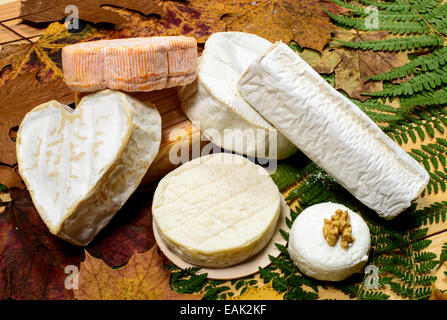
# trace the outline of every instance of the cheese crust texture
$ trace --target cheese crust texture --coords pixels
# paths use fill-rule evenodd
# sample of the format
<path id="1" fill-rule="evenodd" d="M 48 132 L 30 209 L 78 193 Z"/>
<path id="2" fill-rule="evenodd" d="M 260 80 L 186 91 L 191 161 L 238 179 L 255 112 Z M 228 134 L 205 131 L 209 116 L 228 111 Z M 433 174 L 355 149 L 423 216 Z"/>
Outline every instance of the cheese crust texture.
<path id="1" fill-rule="evenodd" d="M 295 219 L 289 234 L 288 250 L 291 257 L 300 270 L 308 276 L 319 280 L 332 281 L 340 281 L 345 279 L 355 273 L 361 272 L 367 261 L 371 242 L 369 229 L 367 225 L 360 216 L 341 204 L 328 202 L 314 205 L 307 208 Z M 338 209 L 348 212 L 352 229 L 353 242 L 348 249 L 344 249 L 340 244 L 341 238 L 339 238 L 335 246 L 330 246 L 324 237 L 323 231 L 324 219 L 331 219 L 331 217 Z"/>
<path id="2" fill-rule="evenodd" d="M 268 50 L 271 45 L 269 41 L 253 34 L 238 32 L 222 32 L 211 35 L 205 44 L 205 48 L 199 60 L 198 80 L 180 89 L 179 94 L 182 108 L 192 123 L 211 141 L 219 147 L 254 157 L 280 159 L 285 158 L 297 151 L 296 147 L 291 143 L 243 99 L 237 91 L 237 83 L 244 70 L 258 57 Z"/>
<path id="3" fill-rule="evenodd" d="M 65 83 L 72 89 L 78 91 L 95 91 L 108 88 L 110 89 L 128 91 L 148 91 L 184 85 L 192 82 L 197 76 L 197 42 L 193 37 L 173 36 L 166 37 L 147 37 L 123 39 L 103 40 L 80 43 L 64 47 L 62 51 L 62 59 Z"/>
<path id="4" fill-rule="evenodd" d="M 223 153 L 219 153 L 198 158 L 184 164 L 167 175 L 161 180 L 154 194 L 152 209 L 155 224 L 164 243 L 176 254 L 184 260 L 194 265 L 211 268 L 221 268 L 237 264 L 255 255 L 269 242 L 275 229 L 281 210 L 281 196 L 276 186 L 265 169 L 238 155 Z"/>
<path id="5" fill-rule="evenodd" d="M 411 205 L 428 183 L 429 175 L 423 167 L 380 130 L 378 126 L 353 103 L 330 85 L 289 47 L 282 43 L 275 43 L 267 53 L 253 62 L 240 79 L 238 89 L 243 97 L 306 155 L 329 174 L 359 200 L 386 219 L 392 219 Z"/>
<path id="6" fill-rule="evenodd" d="M 31 195 L 33 202 L 41 217 L 51 232 L 75 245 L 82 246 L 87 245 L 108 222 L 127 200 L 137 187 L 158 152 L 161 138 L 161 118 L 154 105 L 147 106 L 123 93 L 109 90 L 105 90 L 84 97 L 74 111 L 56 101 L 50 101 L 36 107 L 26 115 L 19 128 L 16 144 L 19 171 Z"/>

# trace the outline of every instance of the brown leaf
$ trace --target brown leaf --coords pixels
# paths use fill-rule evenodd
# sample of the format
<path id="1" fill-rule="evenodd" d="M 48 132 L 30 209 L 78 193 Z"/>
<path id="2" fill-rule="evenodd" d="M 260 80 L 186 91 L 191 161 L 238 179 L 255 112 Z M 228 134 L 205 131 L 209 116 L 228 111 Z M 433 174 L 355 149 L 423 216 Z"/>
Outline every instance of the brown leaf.
<path id="1" fill-rule="evenodd" d="M 359 55 L 361 75 L 362 79 L 389 71 L 407 62 L 408 60 L 407 54 L 400 52 L 396 53 L 394 52 L 384 52 L 368 50 L 369 51 L 359 51 Z M 356 38 L 360 41 L 379 40 L 387 38 L 388 34 L 387 32 L 377 32 L 373 33 L 361 34 Z"/>
<path id="2" fill-rule="evenodd" d="M 151 16 L 147 17 L 137 13 L 122 10 L 121 14 L 131 21 L 118 31 L 118 37 L 160 36 L 158 35 L 169 36 L 175 36 L 179 35 L 195 37 L 199 43 L 204 43 L 208 37 L 214 32 L 219 31 L 218 26 L 220 19 L 220 15 L 215 11 L 202 8 L 197 8 L 193 6 L 173 1 L 164 1 L 162 7 L 162 14 L 160 18 Z"/>
<path id="3" fill-rule="evenodd" d="M 70 299 L 74 296 L 72 290 L 66 290 L 64 283 L 66 278 L 65 269 L 68 265 L 80 266 L 81 262 L 84 258 L 84 249 L 73 246 L 50 233 L 37 212 L 27 191 L 13 188 L 10 190 L 11 202 L 0 215 L 0 299 L 12 298 L 19 299 Z M 110 268 L 120 266 L 128 262 L 135 252 L 145 252 L 154 246 L 155 241 L 152 229 L 152 217 L 150 213 L 152 193 L 136 192 L 90 245 L 85 248 L 91 255 L 96 257 Z"/>
<path id="4" fill-rule="evenodd" d="M 157 252 L 156 244 L 152 249 L 144 253 L 135 253 L 133 257 L 129 260 L 128 264 L 118 269 L 112 269 L 100 260 L 94 258 L 86 252 L 86 258 L 81 264 L 79 276 L 79 289 L 74 290 L 75 298 L 82 300 L 112 300 L 161 300 L 200 299 L 202 294 L 187 295 L 177 293 L 171 290 L 170 285 L 170 273 L 164 268 L 163 259 Z"/>
<path id="5" fill-rule="evenodd" d="M 79 19 L 96 23 L 101 22 L 106 22 L 116 24 L 126 23 L 127 21 L 116 12 L 103 8 L 106 5 L 138 11 L 145 15 L 154 14 L 161 14 L 161 0 L 139 1 L 141 0 L 92 0 L 86 1 L 76 0 L 72 1 L 62 0 L 49 0 L 45 1 L 39 0 L 25 0 L 21 2 L 21 16 L 26 15 L 25 19 L 34 22 L 49 22 L 58 21 L 68 16 L 72 12 L 65 12 L 67 5 L 75 5 L 78 9 L 79 15 Z"/>
<path id="6" fill-rule="evenodd" d="M 23 189 L 24 187 L 23 181 L 18 173 L 17 167 L 12 167 L 0 164 L 0 184 L 1 184 L 5 185 L 8 189 L 11 188 L 16 188 Z"/>
<path id="7" fill-rule="evenodd" d="M 222 2 L 222 6 L 228 5 L 229 11 L 225 6 L 221 11 L 226 31 L 240 31 L 254 33 L 271 41 L 282 41 L 288 44 L 291 40 L 295 40 L 301 47 L 310 48 L 321 52 L 331 36 L 331 32 L 336 28 L 330 21 L 328 17 L 322 8 L 323 1 L 317 0 L 300 1 L 284 0 L 278 1 L 274 0 L 248 1 L 239 0 Z M 202 2 L 204 6 L 209 5 L 207 0 L 191 0 L 192 3 Z"/>
<path id="8" fill-rule="evenodd" d="M 85 256 L 82 249 L 74 247 L 69 244 L 50 234 L 47 228 L 40 218 L 27 192 L 13 188 L 9 190 L 12 201 L 0 215 L 0 299 L 12 298 L 17 299 L 72 299 L 73 291 L 65 289 L 65 268 L 70 265 L 78 267 Z"/>
<path id="9" fill-rule="evenodd" d="M 10 45 L 10 50 L 15 50 L 8 56 L 4 56 L 0 55 L 0 69 L 10 65 L 4 74 L 0 74 L 0 85 L 4 84 L 13 79 L 19 76 L 33 71 L 40 70 L 39 76 L 39 80 L 43 81 L 47 81 L 56 77 L 63 78 L 61 55 L 61 51 L 64 46 L 79 42 L 106 38 L 112 35 L 112 31 L 100 30 L 88 25 L 81 32 L 75 33 L 70 33 L 64 24 L 56 22 L 49 25 L 39 39 L 35 42 L 31 44 L 23 46 Z"/>
<path id="10" fill-rule="evenodd" d="M 304 60 L 313 68 L 319 73 L 326 74 L 331 74 L 334 70 L 337 65 L 341 62 L 340 56 L 334 51 L 330 49 L 326 49 L 320 54 L 319 52 L 309 49 L 304 49 L 303 52 L 299 53 L 300 57 Z"/>
<path id="11" fill-rule="evenodd" d="M 344 90 L 350 97 L 364 101 L 369 97 L 365 95 L 361 95 L 361 93 L 379 91 L 383 89 L 382 83 L 377 81 L 367 81 L 367 77 L 385 72 L 405 63 L 408 59 L 406 53 L 383 52 L 352 50 L 343 48 L 336 51 L 340 56 L 342 61 L 335 69 L 336 88 Z M 360 33 L 348 40 L 353 41 L 359 41 L 383 39 L 387 37 L 388 32 L 378 32 L 374 33 Z M 348 32 L 345 36 L 349 36 Z"/>
<path id="12" fill-rule="evenodd" d="M 429 300 L 447 300 L 447 293 L 440 291 L 433 283 L 432 286 L 431 296 L 430 296 Z"/>
<path id="13" fill-rule="evenodd" d="M 148 192 L 140 192 L 136 191 L 129 199 L 111 221 L 89 245 L 87 249 L 91 255 L 104 261 L 108 266 L 113 267 L 120 266 L 128 262 L 135 252 L 144 252 L 152 248 L 155 243 L 155 238 L 153 233 L 151 208 L 152 200 L 152 191 Z"/>
<path id="14" fill-rule="evenodd" d="M 16 163 L 15 143 L 10 139 L 10 132 L 11 128 L 19 126 L 25 114 L 38 105 L 47 101 L 54 99 L 66 104 L 73 102 L 73 95 L 71 91 L 60 78 L 56 78 L 47 82 L 37 81 L 38 72 L 34 71 L 20 76 L 10 81 L 5 85 L 0 88 L 0 156 L 1 162 L 11 166 Z"/>

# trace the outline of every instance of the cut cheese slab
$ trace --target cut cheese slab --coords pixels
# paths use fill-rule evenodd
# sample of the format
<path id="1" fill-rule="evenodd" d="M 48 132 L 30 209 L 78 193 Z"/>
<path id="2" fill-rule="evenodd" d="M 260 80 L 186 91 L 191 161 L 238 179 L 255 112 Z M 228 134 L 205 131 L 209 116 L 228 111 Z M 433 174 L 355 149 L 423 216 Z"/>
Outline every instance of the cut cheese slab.
<path id="1" fill-rule="evenodd" d="M 137 91 L 149 91 L 183 85 L 193 82 L 197 75 L 197 41 L 191 37 L 172 37 L 156 37 L 103 40 L 80 43 L 64 47 L 62 51 L 62 61 L 65 81 L 70 88 L 77 91 L 94 91 L 107 88 L 132 92 Z"/>
<path id="2" fill-rule="evenodd" d="M 289 236 L 288 250 L 292 259 L 301 271 L 307 275 L 318 280 L 333 281 L 340 281 L 345 279 L 355 273 L 362 272 L 363 268 L 368 260 L 368 255 L 371 242 L 369 229 L 362 217 L 341 204 L 328 202 L 314 205 L 303 210 L 293 223 Z M 336 246 L 330 246 L 324 237 L 323 231 L 324 219 L 331 219 L 331 216 L 338 210 L 347 211 L 352 229 L 353 242 L 347 250 L 340 246 L 340 237 Z"/>
<path id="3" fill-rule="evenodd" d="M 76 245 L 87 245 L 108 222 L 127 200 L 140 182 L 158 151 L 161 138 L 161 118 L 154 105 L 147 106 L 123 93 L 110 90 L 106 90 L 84 97 L 74 111 L 56 101 L 51 101 L 36 107 L 26 115 L 19 128 L 16 144 L 19 171 L 31 195 L 33 201 L 41 217 L 52 233 Z"/>
<path id="4" fill-rule="evenodd" d="M 179 95 L 184 112 L 195 126 L 200 129 L 205 136 L 219 147 L 254 157 L 280 159 L 288 157 L 296 151 L 296 147 L 292 144 L 242 98 L 237 90 L 237 82 L 244 71 L 255 59 L 267 51 L 272 44 L 268 41 L 253 34 L 238 32 L 222 32 L 211 35 L 205 44 L 205 48 L 199 60 L 199 69 L 197 81 L 179 90 Z"/>
<path id="5" fill-rule="evenodd" d="M 276 186 L 265 169 L 238 155 L 223 153 L 219 153 L 198 158 L 184 164 L 167 175 L 161 180 L 154 194 L 152 212 L 158 232 L 169 249 L 186 261 L 197 266 L 216 268 L 227 267 L 241 262 L 258 253 L 269 241 L 273 234 L 281 209 L 281 196 Z"/>
<path id="6" fill-rule="evenodd" d="M 386 219 L 392 219 L 411 205 L 428 183 L 429 175 L 417 162 L 380 130 L 378 126 L 354 104 L 331 86 L 289 47 L 282 43 L 276 43 L 267 53 L 256 60 L 240 78 L 239 89 L 242 96 L 305 154 L 362 202 Z"/>

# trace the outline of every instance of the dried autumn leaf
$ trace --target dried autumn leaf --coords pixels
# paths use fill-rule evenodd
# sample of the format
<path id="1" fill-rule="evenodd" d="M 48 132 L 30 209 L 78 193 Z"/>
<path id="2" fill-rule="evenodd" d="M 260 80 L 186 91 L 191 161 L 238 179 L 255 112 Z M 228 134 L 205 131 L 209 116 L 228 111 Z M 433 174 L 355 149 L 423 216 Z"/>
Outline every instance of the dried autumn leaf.
<path id="1" fill-rule="evenodd" d="M 301 53 L 299 53 L 300 57 L 304 60 L 314 69 L 321 74 L 331 74 L 334 70 L 337 65 L 341 62 L 341 58 L 336 52 L 331 49 L 325 49 L 320 55 L 320 53 L 310 49 L 304 49 Z"/>
<path id="2" fill-rule="evenodd" d="M 261 287 L 250 287 L 242 294 L 238 296 L 234 296 L 230 298 L 227 298 L 227 300 L 283 300 L 284 293 L 281 294 L 276 291 L 272 286 L 270 282 L 265 285 Z"/>
<path id="3" fill-rule="evenodd" d="M 17 167 L 12 167 L 1 164 L 0 165 L 0 184 L 4 185 L 8 188 L 18 188 L 23 189 L 24 187 L 23 181 L 17 171 Z"/>
<path id="4" fill-rule="evenodd" d="M 0 60 L 0 69 L 11 64 L 11 67 L 1 75 L 0 84 L 1 85 L 19 76 L 36 70 L 40 70 L 39 76 L 41 81 L 46 81 L 58 77 L 63 78 L 61 55 L 61 51 L 63 47 L 77 42 L 101 39 L 106 38 L 113 33 L 110 31 L 100 30 L 88 25 L 81 32 L 75 33 L 70 33 L 64 24 L 56 22 L 49 25 L 39 39 L 34 43 L 24 46 L 20 46 L 14 51 L 12 55 L 6 56 Z"/>
<path id="5" fill-rule="evenodd" d="M 47 22 L 58 21 L 66 17 L 73 12 L 71 8 L 66 6 L 76 6 L 79 19 L 96 23 L 103 22 L 118 24 L 128 22 L 116 12 L 109 10 L 103 6 L 113 6 L 138 11 L 145 15 L 154 14 L 161 14 L 161 7 L 162 0 L 143 1 L 135 0 L 95 0 L 85 1 L 49 0 L 45 1 L 41 0 L 23 0 L 21 3 L 21 14 L 26 20 L 34 22 Z"/>
<path id="6" fill-rule="evenodd" d="M 271 41 L 282 41 L 287 43 L 294 39 L 301 47 L 310 48 L 321 52 L 331 36 L 331 32 L 336 28 L 330 21 L 323 9 L 323 5 L 328 6 L 326 2 L 318 0 L 299 1 L 283 0 L 263 0 L 259 1 L 239 0 L 216 1 L 210 2 L 206 0 L 190 0 L 192 6 L 200 8 L 208 8 L 208 10 L 219 13 L 222 18 L 221 20 L 225 31 L 240 31 L 254 33 Z"/>
<path id="7" fill-rule="evenodd" d="M 111 221 L 89 245 L 87 249 L 91 255 L 104 261 L 108 266 L 113 267 L 120 266 L 128 262 L 135 252 L 144 252 L 152 248 L 156 241 L 153 233 L 151 209 L 152 199 L 152 192 L 140 192 L 136 191 L 129 199 Z"/>
<path id="8" fill-rule="evenodd" d="M 2 241 L 0 241 L 0 299 L 12 298 L 17 299 L 73 299 L 73 292 L 66 289 L 64 284 L 66 279 L 65 268 L 70 265 L 79 267 L 84 255 L 83 250 L 72 246 L 49 233 L 47 228 L 40 218 L 27 192 L 16 189 L 10 189 L 11 202 L 0 215 L 0 232 Z"/>
<path id="9" fill-rule="evenodd" d="M 430 300 L 447 300 L 447 293 L 443 292 L 440 290 L 433 284 L 432 287 L 431 295 L 429 299 Z"/>
<path id="10" fill-rule="evenodd" d="M 74 291 L 76 299 L 85 300 L 83 299 L 94 300 L 98 299 L 105 300 L 113 299 L 116 300 L 176 300 L 185 299 L 192 300 L 201 298 L 203 294 L 180 294 L 171 290 L 170 285 L 170 273 L 164 268 L 163 259 L 157 252 L 156 244 L 152 249 L 144 253 L 135 253 L 126 266 L 116 269 L 112 269 L 100 260 L 94 258 L 87 253 L 85 261 L 82 261 L 79 276 L 78 289 Z"/>
<path id="11" fill-rule="evenodd" d="M 214 32 L 221 31 L 218 27 L 220 20 L 220 14 L 218 12 L 204 8 L 197 8 L 193 6 L 182 3 L 171 1 L 164 1 L 162 5 L 162 14 L 160 18 L 151 16 L 147 17 L 143 15 L 126 10 L 120 11 L 120 15 L 131 21 L 118 31 L 118 37 L 122 37 L 157 36 L 176 36 L 181 35 L 195 37 L 199 43 L 204 43 L 208 37 Z"/>
<path id="12" fill-rule="evenodd" d="M 66 278 L 65 269 L 69 264 L 79 267 L 85 256 L 83 249 L 71 245 L 50 233 L 38 214 L 33 204 L 28 192 L 14 188 L 10 190 L 11 202 L 0 215 L 0 232 L 2 241 L 0 241 L 0 299 L 12 298 L 17 299 L 73 299 L 73 291 L 65 289 L 64 283 Z M 126 203 L 112 220 L 90 245 L 85 248 L 91 255 L 99 258 L 91 258 L 101 262 L 109 268 L 120 266 L 128 262 L 134 253 L 147 251 L 154 246 L 155 242 L 151 224 L 152 218 L 150 213 L 151 199 L 146 192 L 136 192 Z"/>
<path id="13" fill-rule="evenodd" d="M 42 82 L 37 80 L 38 71 L 34 71 L 19 76 L 0 88 L 0 156 L 1 162 L 11 166 L 17 163 L 15 148 L 15 144 L 10 137 L 10 132 L 11 128 L 19 126 L 25 114 L 39 104 L 53 99 L 68 104 L 72 102 L 73 96 L 72 92 L 66 85 L 61 78 L 56 78 L 47 82 Z"/>
<path id="14" fill-rule="evenodd" d="M 382 83 L 375 81 L 366 81 L 367 78 L 373 75 L 385 72 L 405 63 L 408 59 L 405 53 L 364 51 L 347 49 L 342 48 L 335 51 L 341 56 L 341 63 L 337 66 L 335 70 L 336 88 L 344 90 L 350 97 L 363 101 L 369 98 L 361 93 L 379 91 L 383 89 Z M 362 33 L 351 38 L 350 41 L 359 41 L 384 39 L 389 34 L 386 32 L 378 32 L 374 33 Z"/>

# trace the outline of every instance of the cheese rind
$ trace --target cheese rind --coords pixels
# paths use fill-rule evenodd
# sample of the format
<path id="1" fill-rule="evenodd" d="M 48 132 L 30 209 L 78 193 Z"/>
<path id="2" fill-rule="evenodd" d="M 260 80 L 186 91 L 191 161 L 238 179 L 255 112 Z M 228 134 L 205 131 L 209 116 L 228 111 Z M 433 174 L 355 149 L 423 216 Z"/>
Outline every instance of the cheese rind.
<path id="1" fill-rule="evenodd" d="M 353 103 L 336 90 L 315 72 L 311 67 L 286 45 L 282 43 L 275 43 L 267 53 L 254 61 L 240 79 L 238 87 L 242 96 L 305 154 L 362 202 L 386 219 L 392 219 L 411 205 L 428 183 L 429 175 L 416 161 L 381 131 L 379 127 Z"/>
<path id="2" fill-rule="evenodd" d="M 335 203 L 328 202 L 314 205 L 307 208 L 301 212 L 295 220 L 289 233 L 288 251 L 292 259 L 301 271 L 308 276 L 319 280 L 328 281 L 340 281 L 345 279 L 355 273 L 362 272 L 363 268 L 368 260 L 368 255 L 371 243 L 369 229 L 367 225 L 360 216 L 343 205 Z M 330 246 L 327 242 L 323 233 L 324 219 L 329 219 L 339 209 L 348 212 L 352 229 L 353 242 L 347 250 L 340 246 L 341 236 L 335 246 Z"/>
<path id="3" fill-rule="evenodd" d="M 37 210 L 51 232 L 73 244 L 81 246 L 88 244 L 110 220 L 135 190 L 158 152 L 161 138 L 161 118 L 154 105 L 147 106 L 123 93 L 109 90 L 106 90 L 84 97 L 74 111 L 56 101 L 51 101 L 38 106 L 27 114 L 21 124 L 17 138 L 17 152 L 19 171 L 30 193 Z"/>
<path id="4" fill-rule="evenodd" d="M 85 42 L 64 47 L 62 51 L 62 58 L 65 81 L 70 88 L 77 91 L 95 91 L 106 88 L 127 91 L 149 91 L 183 85 L 193 82 L 197 75 L 197 42 L 193 37 L 172 36 L 170 37 L 156 37 L 104 40 Z"/>
<path id="5" fill-rule="evenodd" d="M 238 155 L 219 153 L 198 158 L 184 164 L 167 175 L 160 181 L 154 194 L 152 209 L 155 224 L 162 239 L 169 249 L 191 264 L 213 268 L 227 267 L 243 261 L 256 254 L 268 243 L 274 232 L 281 208 L 281 198 L 280 193 L 265 169 Z"/>
<path id="6" fill-rule="evenodd" d="M 296 152 L 296 147 L 281 134 L 239 95 L 236 86 L 241 75 L 254 59 L 261 55 L 271 46 L 270 42 L 253 34 L 238 32 L 221 32 L 212 34 L 205 44 L 205 48 L 199 60 L 199 68 L 197 81 L 180 89 L 179 93 L 182 109 L 194 125 L 201 130 L 204 135 L 215 144 L 222 148 L 255 157 L 278 159 L 285 158 Z"/>

